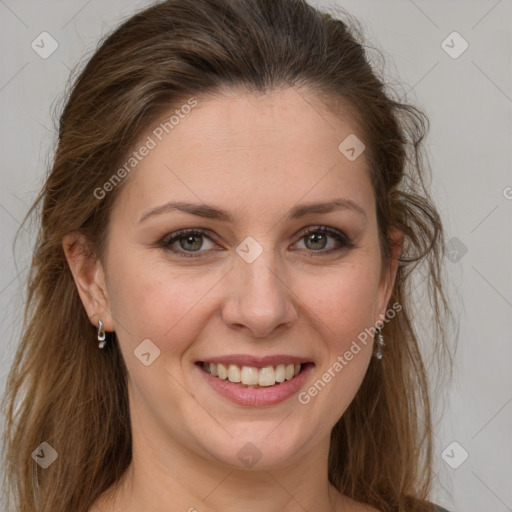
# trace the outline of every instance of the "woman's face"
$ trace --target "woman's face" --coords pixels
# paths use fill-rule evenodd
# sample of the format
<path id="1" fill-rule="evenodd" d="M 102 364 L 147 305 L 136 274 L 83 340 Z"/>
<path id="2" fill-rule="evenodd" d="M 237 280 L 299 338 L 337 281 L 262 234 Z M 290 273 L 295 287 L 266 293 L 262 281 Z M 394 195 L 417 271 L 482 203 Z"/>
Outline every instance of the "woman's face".
<path id="1" fill-rule="evenodd" d="M 109 331 L 115 329 L 129 373 L 130 408 L 133 426 L 152 447 L 154 454 L 171 447 L 170 453 L 249 467 L 270 468 L 284 467 L 314 453 L 326 456 L 330 431 L 355 396 L 371 360 L 373 339 L 362 344 L 360 335 L 385 313 L 393 282 L 395 266 L 382 273 L 374 198 L 364 153 L 354 159 L 360 150 L 351 124 L 327 112 L 315 98 L 292 88 L 261 97 L 242 93 L 223 98 L 197 100 L 196 107 L 180 110 L 179 120 L 167 134 L 156 124 L 145 133 L 134 150 L 145 144 L 150 148 L 128 176 L 112 212 L 104 271 L 108 312 L 97 311 Z M 229 378 L 218 364 L 211 364 L 212 376 L 201 363 L 224 363 Z M 229 381 L 242 378 L 253 387 Z M 301 362 L 301 373 L 290 379 Z M 194 232 L 177 236 L 184 228 Z M 174 109 L 161 119 L 169 119 Z"/>

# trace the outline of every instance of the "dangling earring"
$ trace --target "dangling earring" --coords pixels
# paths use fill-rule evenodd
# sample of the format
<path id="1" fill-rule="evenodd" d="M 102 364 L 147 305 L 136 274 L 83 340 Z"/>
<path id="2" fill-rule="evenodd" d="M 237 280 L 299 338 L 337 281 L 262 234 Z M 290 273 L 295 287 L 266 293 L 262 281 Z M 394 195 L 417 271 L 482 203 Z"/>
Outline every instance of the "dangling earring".
<path id="1" fill-rule="evenodd" d="M 106 336 L 102 321 L 100 320 L 99 319 L 97 338 L 99 342 L 98 346 L 101 350 L 105 347 L 106 343 L 105 338 Z"/>
<path id="2" fill-rule="evenodd" d="M 378 341 L 378 345 L 377 352 L 376 351 L 375 357 L 379 359 L 379 360 L 383 358 L 383 353 L 382 349 L 385 345 L 384 338 L 381 332 L 382 332 L 382 328 L 381 327 L 377 327 L 376 329 L 376 333 Z"/>

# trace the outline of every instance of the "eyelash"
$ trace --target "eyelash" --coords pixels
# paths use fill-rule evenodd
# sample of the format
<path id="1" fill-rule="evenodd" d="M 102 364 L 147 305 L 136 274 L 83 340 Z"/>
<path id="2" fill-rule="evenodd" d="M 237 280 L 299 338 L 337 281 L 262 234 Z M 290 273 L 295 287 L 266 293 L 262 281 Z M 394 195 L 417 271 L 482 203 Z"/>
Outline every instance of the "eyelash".
<path id="1" fill-rule="evenodd" d="M 354 247 L 353 243 L 343 232 L 323 226 L 316 226 L 302 233 L 298 241 L 302 240 L 308 235 L 315 233 L 320 233 L 330 235 L 343 246 L 325 250 L 313 251 L 311 250 L 307 251 L 320 254 L 313 254 L 307 257 L 319 257 L 343 251 Z M 188 251 L 171 249 L 170 245 L 187 235 L 198 235 L 205 236 L 211 240 L 211 238 L 206 231 L 198 229 L 188 228 L 177 232 L 165 237 L 159 242 L 159 246 L 166 250 L 185 258 L 192 257 L 201 257 L 201 252 L 209 252 L 207 251 Z"/>

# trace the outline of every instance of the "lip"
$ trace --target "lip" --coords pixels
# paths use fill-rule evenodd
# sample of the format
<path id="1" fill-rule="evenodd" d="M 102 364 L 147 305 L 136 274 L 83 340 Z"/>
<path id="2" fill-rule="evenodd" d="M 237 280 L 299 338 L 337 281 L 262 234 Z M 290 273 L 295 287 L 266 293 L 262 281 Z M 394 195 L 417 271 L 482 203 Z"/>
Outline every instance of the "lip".
<path id="1" fill-rule="evenodd" d="M 262 357 L 240 354 L 234 354 L 230 355 L 222 356 L 208 358 L 208 357 L 196 362 L 220 363 L 235 364 L 239 366 L 250 366 L 260 368 L 267 366 L 275 366 L 279 364 L 300 364 L 311 363 L 312 361 L 305 358 L 282 354 L 283 355 L 262 356 Z"/>
<path id="2" fill-rule="evenodd" d="M 261 407 L 274 405 L 283 402 L 299 392 L 310 372 L 314 367 L 313 363 L 307 362 L 299 374 L 291 379 L 267 388 L 247 388 L 213 376 L 202 368 L 198 362 L 195 366 L 205 380 L 218 394 L 238 405 L 254 407 Z M 219 362 L 229 362 L 232 364 L 239 364 L 226 359 L 214 358 L 219 360 Z M 273 363 L 261 363 L 265 366 L 271 365 Z M 208 362 L 217 362 L 212 359 L 208 359 Z M 268 358 L 261 359 L 268 361 Z M 243 361 L 247 361 L 246 357 Z M 288 364 L 292 364 L 291 360 Z"/>

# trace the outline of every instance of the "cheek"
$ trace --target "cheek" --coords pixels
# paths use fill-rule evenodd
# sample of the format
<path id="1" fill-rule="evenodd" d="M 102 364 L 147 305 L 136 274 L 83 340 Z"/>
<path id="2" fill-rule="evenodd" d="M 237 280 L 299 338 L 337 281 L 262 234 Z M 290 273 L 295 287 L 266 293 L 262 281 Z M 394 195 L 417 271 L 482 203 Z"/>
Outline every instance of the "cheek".
<path id="1" fill-rule="evenodd" d="M 352 401 L 363 379 L 372 355 L 372 338 L 370 329 L 377 319 L 376 312 L 378 275 L 374 265 L 355 264 L 332 273 L 329 279 L 324 279 L 324 286 L 315 288 L 316 292 L 309 295 L 308 305 L 318 320 L 315 327 L 323 342 L 323 355 L 319 371 L 320 381 L 315 389 L 310 390 L 311 394 L 319 393 L 324 385 L 327 390 L 319 401 L 329 410 L 330 420 L 335 422 Z"/>
<path id="2" fill-rule="evenodd" d="M 350 338 L 355 337 L 364 329 L 373 325 L 377 319 L 376 312 L 378 285 L 378 276 L 374 267 L 370 265 L 356 264 L 331 272 L 316 280 L 313 288 L 310 282 L 308 289 L 301 294 L 308 299 L 303 301 L 330 330 L 333 342 L 341 346 Z"/>
<path id="3" fill-rule="evenodd" d="M 111 297 L 110 301 L 112 313 L 124 345 L 132 350 L 144 339 L 150 339 L 160 348 L 162 354 L 172 352 L 176 354 L 183 350 L 187 342 L 183 336 L 185 331 L 189 340 L 196 330 L 201 330 L 199 311 L 208 303 L 208 291 L 212 289 L 219 278 L 214 272 L 199 273 L 198 271 L 170 270 L 169 265 L 152 262 L 147 257 L 141 256 L 140 259 L 118 259 L 113 265 L 114 271 L 110 281 Z"/>
<path id="4" fill-rule="evenodd" d="M 298 398 L 300 403 L 305 405 L 305 410 L 309 411 L 309 421 L 315 423 L 319 414 L 322 418 L 322 424 L 326 432 L 335 424 L 344 413 L 354 398 L 363 380 L 372 356 L 372 340 L 370 328 L 375 324 L 376 299 L 378 279 L 377 273 L 372 266 L 355 265 L 332 273 L 328 279 L 317 280 L 324 285 L 314 287 L 315 293 L 309 293 L 306 303 L 309 310 L 309 316 L 316 319 L 314 327 L 319 343 L 319 348 L 322 354 L 316 379 L 309 388 L 305 389 Z"/>

